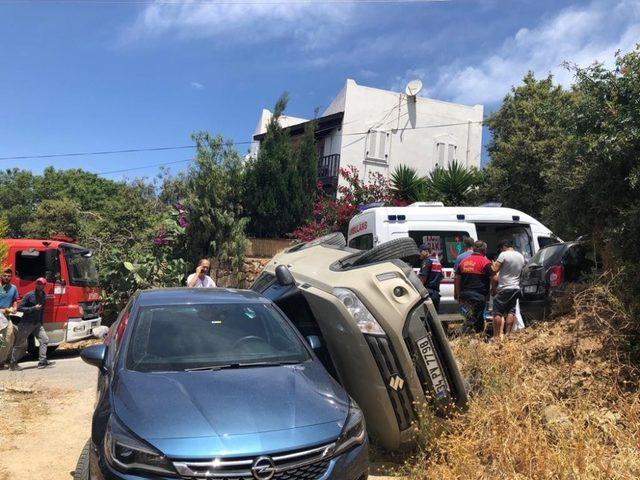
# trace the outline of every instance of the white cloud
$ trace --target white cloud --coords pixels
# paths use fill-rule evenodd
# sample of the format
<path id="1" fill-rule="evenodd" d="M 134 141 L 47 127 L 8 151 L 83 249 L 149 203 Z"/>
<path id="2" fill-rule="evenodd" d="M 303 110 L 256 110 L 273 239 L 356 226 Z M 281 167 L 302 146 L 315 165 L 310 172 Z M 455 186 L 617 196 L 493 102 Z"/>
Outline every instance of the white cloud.
<path id="1" fill-rule="evenodd" d="M 294 3 L 283 4 L 254 2 L 250 0 L 202 3 L 192 0 L 178 0 L 168 3 L 157 0 L 144 8 L 135 21 L 123 34 L 121 39 L 124 44 L 146 38 L 168 35 L 183 39 L 194 38 L 211 38 L 220 43 L 260 43 L 270 39 L 292 35 L 307 49 L 332 40 L 340 29 L 335 27 L 343 26 L 348 20 L 353 9 L 352 5 L 320 4 L 316 1 L 299 0 Z"/>
<path id="2" fill-rule="evenodd" d="M 204 85 L 200 83 L 195 81 L 191 81 L 190 84 L 193 88 L 200 90 L 204 88 Z"/>
<path id="3" fill-rule="evenodd" d="M 474 64 L 465 64 L 463 59 L 459 59 L 439 69 L 435 77 L 428 79 L 428 71 L 425 67 L 407 71 L 404 76 L 396 78 L 395 84 L 402 84 L 411 77 L 426 78 L 426 95 L 470 104 L 479 103 L 492 103 L 501 100 L 513 85 L 519 84 L 523 76 L 531 69 L 539 78 L 552 72 L 558 82 L 568 86 L 572 81 L 572 73 L 562 66 L 565 61 L 585 67 L 597 60 L 609 66 L 613 64 L 615 51 L 626 52 L 633 49 L 640 40 L 640 3 L 636 0 L 619 0 L 614 3 L 602 0 L 583 5 L 566 8 L 532 28 L 522 28 L 513 36 L 505 40 L 496 52 L 488 52 L 485 59 Z"/>

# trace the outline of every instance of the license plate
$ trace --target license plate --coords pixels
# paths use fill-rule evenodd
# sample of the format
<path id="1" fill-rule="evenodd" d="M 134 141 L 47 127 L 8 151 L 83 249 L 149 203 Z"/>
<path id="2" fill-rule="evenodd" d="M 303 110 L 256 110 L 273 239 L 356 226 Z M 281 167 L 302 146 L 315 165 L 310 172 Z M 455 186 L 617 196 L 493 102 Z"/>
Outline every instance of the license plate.
<path id="1" fill-rule="evenodd" d="M 448 387 L 438 360 L 430 337 L 428 336 L 421 339 L 416 342 L 421 355 L 425 363 L 427 371 L 432 383 L 436 397 L 441 398 L 448 395 Z"/>
<path id="2" fill-rule="evenodd" d="M 525 286 L 524 289 L 524 293 L 536 293 L 537 291 L 537 285 L 532 285 L 534 286 Z"/>

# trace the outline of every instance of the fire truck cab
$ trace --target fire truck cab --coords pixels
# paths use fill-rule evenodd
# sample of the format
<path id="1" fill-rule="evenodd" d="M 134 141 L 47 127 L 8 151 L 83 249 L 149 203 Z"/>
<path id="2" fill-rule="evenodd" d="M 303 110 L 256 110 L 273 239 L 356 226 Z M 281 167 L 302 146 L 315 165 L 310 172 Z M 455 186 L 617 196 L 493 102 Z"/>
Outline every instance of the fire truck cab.
<path id="1" fill-rule="evenodd" d="M 101 324 L 102 304 L 97 272 L 91 251 L 73 243 L 59 240 L 15 239 L 1 239 L 8 247 L 8 254 L 5 263 L 13 272 L 13 284 L 17 287 L 19 300 L 27 293 L 35 289 L 35 280 L 41 276 L 47 279 L 45 290 L 47 297 L 43 320 L 43 324 L 50 341 L 49 346 L 54 347 L 64 342 L 72 342 L 93 336 L 93 330 Z M 30 338 L 30 347 L 34 345 Z"/>

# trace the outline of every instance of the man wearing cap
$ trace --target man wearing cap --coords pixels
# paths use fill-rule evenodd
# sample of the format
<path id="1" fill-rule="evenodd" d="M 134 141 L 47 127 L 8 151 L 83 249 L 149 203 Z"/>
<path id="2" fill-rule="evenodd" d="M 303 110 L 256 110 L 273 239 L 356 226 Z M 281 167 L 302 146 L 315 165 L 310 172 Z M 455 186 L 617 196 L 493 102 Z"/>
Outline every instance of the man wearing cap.
<path id="1" fill-rule="evenodd" d="M 34 291 L 28 293 L 23 297 L 17 311 L 24 313 L 19 325 L 14 346 L 11 357 L 10 370 L 21 370 L 17 363 L 24 354 L 28 337 L 32 334 L 38 339 L 39 345 L 39 359 L 38 368 L 44 368 L 55 363 L 47 360 L 46 356 L 49 339 L 42 324 L 43 315 L 46 302 L 46 294 L 44 290 L 46 283 L 46 278 L 41 277 L 36 280 L 36 286 Z"/>
<path id="2" fill-rule="evenodd" d="M 440 284 L 443 278 L 442 267 L 436 251 L 427 246 L 426 244 L 422 244 L 419 248 L 420 252 L 421 266 L 418 276 L 427 290 L 437 312 L 439 312 L 440 298 Z"/>
<path id="3" fill-rule="evenodd" d="M 459 301 L 462 313 L 465 318 L 463 329 L 464 333 L 481 332 L 484 327 L 484 313 L 490 290 L 490 283 L 495 274 L 491 263 L 486 256 L 487 246 L 485 242 L 479 240 L 474 243 L 473 253 L 462 260 L 455 271 L 454 288 L 454 298 Z"/>

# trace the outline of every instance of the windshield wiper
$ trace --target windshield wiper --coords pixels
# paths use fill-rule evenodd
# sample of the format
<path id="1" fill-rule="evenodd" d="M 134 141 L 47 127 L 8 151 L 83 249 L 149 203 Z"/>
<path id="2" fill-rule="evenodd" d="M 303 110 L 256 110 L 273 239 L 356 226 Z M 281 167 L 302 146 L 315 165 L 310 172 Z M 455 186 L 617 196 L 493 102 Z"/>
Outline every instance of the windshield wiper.
<path id="1" fill-rule="evenodd" d="M 302 363 L 299 361 L 282 361 L 280 362 L 264 362 L 242 363 L 234 363 L 230 364 L 216 365 L 197 367 L 184 369 L 185 372 L 204 371 L 216 371 L 226 369 L 236 369 L 258 367 L 266 367 L 277 366 L 292 365 Z"/>
<path id="2" fill-rule="evenodd" d="M 225 365 L 214 365 L 197 367 L 184 369 L 185 372 L 206 371 L 215 371 L 220 370 L 226 368 L 235 368 L 233 367 L 237 364 L 229 364 Z"/>

